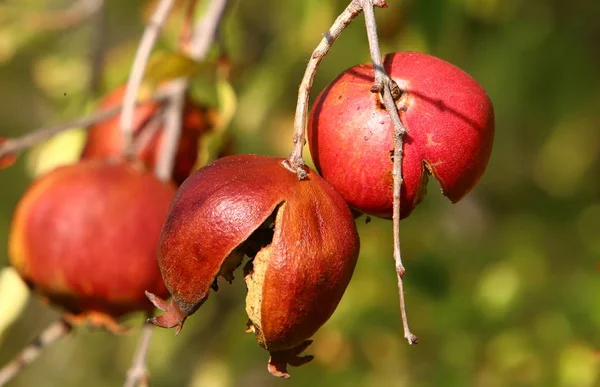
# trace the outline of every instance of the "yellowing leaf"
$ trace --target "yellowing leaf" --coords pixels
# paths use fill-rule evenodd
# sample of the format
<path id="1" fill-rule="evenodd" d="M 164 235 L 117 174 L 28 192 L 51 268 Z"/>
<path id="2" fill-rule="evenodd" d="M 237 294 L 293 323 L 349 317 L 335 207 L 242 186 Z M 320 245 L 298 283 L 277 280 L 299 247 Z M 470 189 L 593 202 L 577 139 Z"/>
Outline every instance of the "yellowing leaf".
<path id="1" fill-rule="evenodd" d="M 205 360 L 199 363 L 198 367 L 196 367 L 190 385 L 192 387 L 225 387 L 232 386 L 233 384 L 231 379 L 232 371 L 228 362 L 217 359 L 210 359 L 207 361 Z"/>
<path id="2" fill-rule="evenodd" d="M 85 132 L 81 129 L 75 129 L 60 133 L 43 143 L 36 145 L 28 156 L 27 163 L 27 167 L 32 176 L 38 176 L 47 172 L 59 166 L 74 163 L 78 161 L 85 141 Z"/>
<path id="3" fill-rule="evenodd" d="M 17 273 L 12 267 L 5 267 L 0 272 L 0 338 L 3 333 L 14 321 L 21 313 L 25 306 L 29 296 L 29 292 L 26 286 Z"/>
<path id="4" fill-rule="evenodd" d="M 211 118 L 214 122 L 214 126 L 212 130 L 204 134 L 199 140 L 199 153 L 194 170 L 200 168 L 214 160 L 220 156 L 230 143 L 231 139 L 226 132 L 237 109 L 237 96 L 233 88 L 227 79 L 226 71 L 219 71 L 216 86 L 216 90 L 218 102 L 218 111 L 210 111 Z"/>
<path id="5" fill-rule="evenodd" d="M 211 62 L 198 62 L 181 52 L 163 51 L 158 51 L 152 55 L 147 65 L 144 80 L 150 87 L 154 87 L 162 82 L 177 78 L 185 77 L 189 77 L 213 70 L 216 65 Z"/>
<path id="6" fill-rule="evenodd" d="M 217 131 L 224 131 L 230 124 L 237 110 L 237 96 L 232 86 L 229 82 L 225 70 L 218 72 L 218 77 L 216 86 L 219 110 L 219 118 L 217 122 Z"/>

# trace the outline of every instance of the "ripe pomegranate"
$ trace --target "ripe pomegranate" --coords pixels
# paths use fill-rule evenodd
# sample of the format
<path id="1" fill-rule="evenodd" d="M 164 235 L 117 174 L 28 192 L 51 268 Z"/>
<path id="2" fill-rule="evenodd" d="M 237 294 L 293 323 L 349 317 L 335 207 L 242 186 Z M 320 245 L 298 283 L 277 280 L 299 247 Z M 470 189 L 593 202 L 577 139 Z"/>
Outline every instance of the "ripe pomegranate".
<path id="1" fill-rule="evenodd" d="M 119 161 L 86 160 L 76 164 L 60 167 L 41 177 L 30 186 L 18 204 L 12 222 L 9 243 L 10 262 L 31 288 L 38 292 L 51 303 L 64 309 L 66 318 L 73 323 L 87 322 L 116 332 L 123 331 L 115 319 L 125 313 L 141 310 L 152 310 L 152 304 L 145 298 L 144 291 L 148 289 L 164 296 L 168 295 L 156 261 L 158 239 L 170 203 L 175 193 L 175 186 L 157 179 L 140 165 Z"/>
<path id="2" fill-rule="evenodd" d="M 214 124 L 215 112 L 195 103 L 188 97 L 184 110 L 181 136 L 175 161 L 172 177 L 177 184 L 181 184 L 190 174 L 197 160 L 199 148 L 198 143 L 201 139 L 202 135 L 211 130 Z M 81 155 L 81 159 L 102 158 L 109 156 L 118 156 L 124 153 L 124 141 L 120 126 L 120 114 L 92 126 L 88 130 L 88 138 Z M 161 121 L 160 127 L 152 136 L 144 141 L 144 145 L 139 148 L 136 155 L 148 168 L 153 169 L 156 164 L 163 130 Z M 160 109 L 160 103 L 150 103 L 143 105 L 137 106 L 134 115 L 134 137 L 142 136 L 147 124 L 153 119 Z M 117 88 L 104 99 L 100 105 L 100 109 L 108 109 L 122 104 L 126 87 L 124 85 Z"/>
<path id="3" fill-rule="evenodd" d="M 494 134 L 494 114 L 492 104 L 484 89 L 469 75 L 457 67 L 443 60 L 427 54 L 415 52 L 399 52 L 386 55 L 384 59 L 385 70 L 398 85 L 403 92 L 397 103 L 401 120 L 407 131 L 404 140 L 402 167 L 404 180 L 401 199 L 401 218 L 407 217 L 424 196 L 428 174 L 432 174 L 440 183 L 443 194 L 456 203 L 473 188 L 484 172 L 491 153 Z M 343 72 L 318 95 L 311 109 L 308 126 L 308 134 L 311 154 L 319 172 L 344 198 L 353 207 L 365 213 L 384 218 L 391 218 L 393 205 L 393 125 L 378 93 L 369 92 L 374 82 L 373 68 L 371 63 L 355 66 Z"/>
<path id="4" fill-rule="evenodd" d="M 243 270 L 247 287 L 246 310 L 249 317 L 249 331 L 254 332 L 260 345 L 271 353 L 268 370 L 274 375 L 288 377 L 287 365 L 301 365 L 313 357 L 297 357 L 310 343 L 308 339 L 328 320 L 337 306 L 351 278 L 359 252 L 359 239 L 350 209 L 339 194 L 323 179 L 309 169 L 306 180 L 300 181 L 282 165 L 283 159 L 252 155 L 239 155 L 222 158 L 197 171 L 181 186 L 174 200 L 161 235 L 158 260 L 165 283 L 174 299 L 169 303 L 149 293 L 150 299 L 166 313 L 151 320 L 158 326 L 180 330 L 186 318 L 197 310 L 207 299 L 211 288 L 217 290 L 217 277 L 232 281 L 234 269 L 241 265 L 245 256 L 250 257 Z"/>

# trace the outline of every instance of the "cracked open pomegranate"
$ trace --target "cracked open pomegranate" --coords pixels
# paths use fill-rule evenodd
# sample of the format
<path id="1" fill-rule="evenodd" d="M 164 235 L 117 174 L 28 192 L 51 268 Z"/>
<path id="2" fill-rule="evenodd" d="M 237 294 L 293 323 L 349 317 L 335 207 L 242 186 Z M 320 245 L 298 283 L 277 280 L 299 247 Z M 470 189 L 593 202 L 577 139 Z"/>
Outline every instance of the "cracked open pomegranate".
<path id="1" fill-rule="evenodd" d="M 407 217 L 424 196 L 428 175 L 433 175 L 441 185 L 442 191 L 452 202 L 456 202 L 466 195 L 477 183 L 485 170 L 491 153 L 494 135 L 494 115 L 492 103 L 482 86 L 463 70 L 443 60 L 427 54 L 415 52 L 399 52 L 386 55 L 384 59 L 385 70 L 398 85 L 402 92 L 396 102 L 401 120 L 407 131 L 404 140 L 402 170 L 404 179 L 401 198 L 401 218 Z M 379 94 L 370 92 L 374 79 L 372 63 L 355 66 L 343 72 L 324 89 L 315 100 L 310 113 L 308 128 L 311 155 L 319 172 L 344 198 L 354 208 L 367 214 L 391 219 L 393 204 L 393 171 L 394 128 Z"/>
<path id="2" fill-rule="evenodd" d="M 268 370 L 274 375 L 288 377 L 287 365 L 301 365 L 313 358 L 297 356 L 310 344 L 308 340 L 330 317 L 340 301 L 353 273 L 359 250 L 359 239 L 350 209 L 342 198 L 325 180 L 309 169 L 306 179 L 299 181 L 296 174 L 289 171 L 282 164 L 283 159 L 252 155 L 240 155 L 222 158 L 198 170 L 180 187 L 171 207 L 160 238 L 158 262 L 166 285 L 173 297 L 169 303 L 151 293 L 147 296 L 166 313 L 151 320 L 156 325 L 167 328 L 176 327 L 178 333 L 187 317 L 195 312 L 208 298 L 211 289 L 218 290 L 218 277 L 233 281 L 235 269 L 244 263 L 243 272 L 247 287 L 246 309 L 249 319 L 249 331 L 254 333 L 259 344 L 271 353 Z"/>
<path id="3" fill-rule="evenodd" d="M 37 179 L 28 189 L 18 204 L 13 217 L 9 241 L 10 262 L 30 287 L 52 303 L 65 311 L 65 316 L 72 324 L 85 322 L 117 332 L 124 330 L 115 319 L 128 312 L 153 309 L 152 304 L 146 299 L 144 291 L 149 290 L 163 296 L 168 295 L 156 261 L 157 247 L 160 231 L 175 191 L 174 186 L 157 179 L 142 166 L 122 161 L 85 160 L 76 164 L 60 167 Z"/>

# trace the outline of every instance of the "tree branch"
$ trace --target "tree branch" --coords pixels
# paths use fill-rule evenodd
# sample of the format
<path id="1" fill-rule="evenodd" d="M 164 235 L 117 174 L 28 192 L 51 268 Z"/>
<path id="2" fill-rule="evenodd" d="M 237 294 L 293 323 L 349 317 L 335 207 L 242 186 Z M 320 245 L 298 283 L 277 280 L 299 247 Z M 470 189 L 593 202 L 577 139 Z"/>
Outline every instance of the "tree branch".
<path id="1" fill-rule="evenodd" d="M 153 333 L 153 325 L 145 321 L 142 328 L 132 364 L 127 373 L 127 376 L 123 386 L 126 387 L 135 387 L 136 385 L 140 387 L 145 387 L 149 385 L 149 378 L 146 363 L 148 353 Z"/>
<path id="2" fill-rule="evenodd" d="M 63 131 L 77 127 L 87 127 L 121 113 L 121 124 L 126 140 L 126 150 L 133 141 L 133 116 L 136 105 L 159 101 L 168 103 L 165 113 L 165 122 L 166 139 L 163 144 L 155 172 L 159 178 L 167 181 L 170 177 L 179 139 L 184 102 L 188 83 L 188 79 L 178 79 L 170 82 L 151 99 L 143 102 L 136 102 L 138 91 L 142 81 L 148 59 L 161 28 L 175 0 L 161 0 L 146 29 L 138 48 L 126 89 L 124 100 L 122 105 L 103 110 L 72 122 L 45 128 L 16 139 L 6 139 L 0 146 L 0 158 L 16 155 L 24 149 L 47 139 Z M 17 375 L 23 368 L 35 360 L 44 348 L 70 332 L 72 327 L 66 320 L 62 319 L 49 327 L 30 345 L 21 352 L 18 357 L 0 370 L 0 387 Z M 228 0 L 213 0 L 209 9 L 194 29 L 189 55 L 196 60 L 202 60 L 206 55 L 217 34 Z M 152 324 L 144 323 L 133 363 L 127 374 L 125 387 L 134 386 L 140 382 L 148 386 L 147 374 L 145 365 L 152 334 Z M 140 144 L 133 144 L 134 148 Z"/>
<path id="3" fill-rule="evenodd" d="M 77 0 L 65 9 L 58 11 L 50 12 L 46 12 L 29 16 L 27 23 L 35 30 L 40 32 L 43 31 L 60 30 L 69 28 L 79 24 L 91 17 L 103 7 L 104 0 Z"/>
<path id="4" fill-rule="evenodd" d="M 167 86 L 171 91 L 171 97 L 165 112 L 165 136 L 159 150 L 159 155 L 158 162 L 155 169 L 155 174 L 160 178 L 164 180 L 168 180 L 172 171 L 181 132 L 182 117 L 185 101 L 185 94 L 189 85 L 189 79 L 182 78 L 171 81 Z M 187 54 L 196 61 L 200 61 L 205 58 L 212 44 L 215 40 L 225 12 L 228 4 L 228 0 L 212 0 L 212 1 L 202 18 L 195 25 L 193 34 L 189 45 Z"/>
<path id="5" fill-rule="evenodd" d="M 53 323 L 49 326 L 14 358 L 13 360 L 0 369 L 0 386 L 4 386 L 18 374 L 23 369 L 37 359 L 44 349 L 55 342 L 59 339 L 68 335 L 72 328 L 72 325 L 64 319 L 61 319 Z"/>
<path id="6" fill-rule="evenodd" d="M 157 6 L 145 30 L 139 45 L 132 65 L 123 100 L 123 110 L 120 119 L 121 128 L 125 138 L 125 148 L 127 149 L 132 141 L 134 129 L 133 122 L 135 107 L 135 101 L 144 76 L 146 66 L 157 38 L 168 15 L 175 1 L 176 0 L 161 0 Z"/>
<path id="7" fill-rule="evenodd" d="M 179 39 L 179 47 L 185 51 L 189 49 L 189 45 L 191 41 L 193 33 L 193 20 L 195 11 L 197 6 L 198 0 L 188 0 L 183 20 L 182 25 L 181 31 Z"/>
<path id="8" fill-rule="evenodd" d="M 195 60 L 199 61 L 205 58 L 211 46 L 216 39 L 224 14 L 229 2 L 228 0 L 212 0 L 212 1 L 203 18 L 195 25 L 191 43 L 188 51 L 188 55 Z"/>
<path id="9" fill-rule="evenodd" d="M 309 97 L 315 75 L 319 65 L 335 41 L 343 31 L 362 10 L 362 5 L 360 0 L 352 0 L 345 10 L 340 14 L 311 55 L 301 83 L 299 89 L 294 124 L 294 130 L 293 141 L 294 145 L 292 153 L 284 162 L 284 166 L 291 171 L 297 173 L 299 179 L 304 179 L 306 176 L 306 171 L 302 168 L 305 164 L 303 157 L 303 148 L 305 144 L 305 134 L 307 123 L 307 118 L 309 101 Z"/>
<path id="10" fill-rule="evenodd" d="M 35 131 L 17 138 L 8 139 L 0 145 L 0 159 L 7 156 L 17 155 L 25 149 L 35 145 L 52 137 L 64 131 L 80 127 L 87 127 L 110 118 L 118 114 L 122 111 L 124 105 L 121 105 L 97 111 L 90 115 L 70 122 L 39 129 Z M 143 105 L 153 102 L 163 102 L 167 100 L 170 91 L 161 89 L 151 98 L 147 100 L 135 102 L 135 106 Z"/>
<path id="11" fill-rule="evenodd" d="M 99 0 L 99 7 L 96 13 L 92 16 L 92 20 L 90 22 L 92 28 L 91 47 L 89 54 L 89 59 L 90 71 L 89 90 L 93 96 L 97 96 L 101 81 L 101 75 L 104 68 L 107 42 L 107 22 L 105 2 L 104 0 Z"/>
<path id="12" fill-rule="evenodd" d="M 180 78 L 169 82 L 165 87 L 170 96 L 165 111 L 165 134 L 159 150 L 158 159 L 154 174 L 160 179 L 166 181 L 170 179 L 180 138 L 186 91 L 189 85 L 189 78 Z M 197 61 L 204 59 L 218 32 L 228 1 L 224 0 L 212 0 L 211 4 L 206 12 L 196 25 L 190 42 L 188 55 Z M 133 387 L 137 384 L 145 387 L 149 384 L 146 366 L 146 360 L 150 345 L 153 325 L 146 322 L 143 329 L 132 365 L 127 373 L 124 387 Z"/>
<path id="13" fill-rule="evenodd" d="M 149 121 L 144 124 L 139 133 L 133 140 L 129 149 L 124 150 L 126 158 L 133 158 L 149 145 L 162 128 L 164 123 L 164 105 L 161 105 L 160 109 L 153 114 Z"/>
<path id="14" fill-rule="evenodd" d="M 185 94 L 188 87 L 188 79 L 182 78 L 170 82 L 165 86 L 171 89 L 172 95 L 167 104 L 164 115 L 165 126 L 163 139 L 159 145 L 158 154 L 158 160 L 154 172 L 157 177 L 164 181 L 170 181 L 181 133 L 183 111 L 184 113 Z"/>
<path id="15" fill-rule="evenodd" d="M 403 278 L 405 271 L 402 261 L 400 243 L 400 229 L 401 191 L 403 180 L 402 170 L 403 144 L 403 136 L 407 132 L 400 119 L 393 95 L 392 90 L 398 93 L 399 89 L 397 85 L 385 71 L 382 62 L 377 33 L 377 28 L 373 7 L 388 7 L 384 0 L 362 0 L 371 58 L 373 62 L 375 83 L 371 90 L 373 92 L 379 92 L 382 97 L 383 103 L 394 126 L 394 142 L 393 177 L 394 186 L 393 193 L 393 225 L 394 247 L 393 253 L 395 262 L 398 284 L 402 320 L 405 337 L 411 345 L 417 343 L 417 337 L 410 331 L 407 318 L 403 285 Z"/>

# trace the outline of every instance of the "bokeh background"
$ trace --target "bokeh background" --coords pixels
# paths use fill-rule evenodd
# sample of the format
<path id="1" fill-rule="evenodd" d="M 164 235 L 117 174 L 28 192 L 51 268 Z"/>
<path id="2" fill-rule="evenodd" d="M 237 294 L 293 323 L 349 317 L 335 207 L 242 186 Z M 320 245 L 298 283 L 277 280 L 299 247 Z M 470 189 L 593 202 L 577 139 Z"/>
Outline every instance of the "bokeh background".
<path id="1" fill-rule="evenodd" d="M 428 197 L 402 224 L 402 249 L 408 273 L 406 279 L 409 320 L 421 343 L 409 347 L 402 337 L 393 260 L 391 222 L 375 219 L 369 224 L 359 220 L 362 249 L 356 273 L 335 315 L 315 336 L 310 352 L 317 358 L 307 366 L 291 369 L 292 378 L 284 382 L 266 373 L 267 354 L 245 333 L 244 282 L 222 287 L 188 322 L 179 337 L 166 330 L 156 330 L 149 358 L 152 386 L 228 387 L 239 386 L 546 386 L 577 387 L 600 386 L 600 22 L 600 2 L 589 0 L 388 0 L 389 8 L 376 10 L 383 52 L 418 49 L 446 59 L 472 74 L 487 89 L 497 112 L 495 147 L 486 173 L 474 192 L 454 206 L 439 194 L 434 180 L 430 181 Z M 13 137 L 90 112 L 97 98 L 125 80 L 134 52 L 154 2 L 106 0 L 103 16 L 74 23 L 42 23 L 41 15 L 68 7 L 73 1 L 7 0 L 0 2 L 0 136 Z M 222 38 L 232 63 L 231 83 L 237 94 L 237 110 L 230 127 L 238 151 L 286 156 L 290 150 L 296 92 L 310 54 L 338 13 L 347 5 L 346 0 L 238 0 L 227 15 Z M 47 349 L 38 361 L 21 373 L 11 386 L 120 386 L 130 364 L 143 316 L 135 315 L 125 320 L 137 330 L 122 338 L 84 328 Z M 76 156 L 84 132 L 76 130 L 24 154 L 14 167 L 0 171 L 0 267 L 8 266 L 7 237 L 13 208 L 36 173 Z M 0 364 L 4 364 L 59 315 L 23 290 L 18 284 L 5 279 L 0 289 L 0 322 L 7 320 L 22 301 L 26 305 L 11 322 L 0 324 Z M 338 72 L 369 59 L 362 15 L 343 34 L 323 62 L 315 79 L 313 98 Z M 173 16 L 159 45 L 172 48 L 181 17 Z M 100 48 L 105 50 L 103 62 L 98 62 Z"/>

